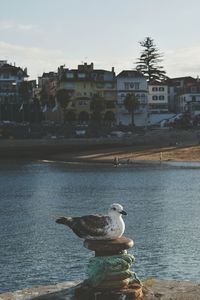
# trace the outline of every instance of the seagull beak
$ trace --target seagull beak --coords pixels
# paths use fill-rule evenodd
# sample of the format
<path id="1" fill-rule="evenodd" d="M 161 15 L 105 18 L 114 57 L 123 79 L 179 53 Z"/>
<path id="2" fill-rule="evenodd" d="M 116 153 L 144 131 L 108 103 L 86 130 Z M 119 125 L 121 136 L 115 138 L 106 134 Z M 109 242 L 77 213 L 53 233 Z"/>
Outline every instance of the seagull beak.
<path id="1" fill-rule="evenodd" d="M 123 215 L 127 215 L 127 214 L 123 209 L 120 213 Z"/>

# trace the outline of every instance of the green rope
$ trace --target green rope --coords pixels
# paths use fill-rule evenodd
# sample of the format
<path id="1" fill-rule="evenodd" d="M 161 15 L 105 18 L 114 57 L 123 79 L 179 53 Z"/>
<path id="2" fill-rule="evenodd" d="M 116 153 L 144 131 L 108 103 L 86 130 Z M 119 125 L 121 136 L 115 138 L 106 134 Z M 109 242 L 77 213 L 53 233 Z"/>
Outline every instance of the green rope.
<path id="1" fill-rule="evenodd" d="M 135 260 L 133 255 L 127 254 L 124 254 L 120 255 L 109 256 L 99 257 L 95 257 L 90 259 L 87 271 L 88 278 L 87 283 L 93 287 L 97 286 L 103 281 L 107 279 L 110 280 L 114 279 L 121 280 L 130 278 L 130 280 L 136 277 L 135 273 L 131 271 L 130 270 L 130 269 L 132 265 Z"/>

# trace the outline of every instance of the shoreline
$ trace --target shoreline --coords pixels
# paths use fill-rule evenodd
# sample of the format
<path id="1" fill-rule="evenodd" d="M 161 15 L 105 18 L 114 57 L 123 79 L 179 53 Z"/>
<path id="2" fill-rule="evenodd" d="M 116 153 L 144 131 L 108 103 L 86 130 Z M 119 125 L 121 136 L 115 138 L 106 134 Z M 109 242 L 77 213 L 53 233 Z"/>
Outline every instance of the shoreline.
<path id="1" fill-rule="evenodd" d="M 0 159 L 36 159 L 43 160 L 62 161 L 70 163 L 75 163 L 112 164 L 117 157 L 121 164 L 131 163 L 152 162 L 200 162 L 200 131 L 153 131 L 151 132 L 146 132 L 143 134 L 133 134 L 131 138 L 93 138 L 50 140 L 0 140 Z"/>
<path id="2" fill-rule="evenodd" d="M 145 165 L 171 165 L 171 166 L 175 165 L 179 166 L 183 165 L 196 166 L 200 165 L 200 145 L 199 144 L 195 145 L 189 145 L 173 146 L 165 147 L 135 146 L 129 146 L 106 148 L 85 149 L 80 151 L 62 151 L 59 153 L 41 153 L 41 155 L 36 155 L 20 156 L 14 154 L 7 157 L 5 155 L 1 156 L 0 154 L 0 161 L 21 159 L 24 160 L 37 160 L 45 162 L 61 162 L 72 165 L 79 165 L 114 166 L 114 160 L 117 156 L 119 162 L 118 166 L 121 167 L 133 167 Z"/>

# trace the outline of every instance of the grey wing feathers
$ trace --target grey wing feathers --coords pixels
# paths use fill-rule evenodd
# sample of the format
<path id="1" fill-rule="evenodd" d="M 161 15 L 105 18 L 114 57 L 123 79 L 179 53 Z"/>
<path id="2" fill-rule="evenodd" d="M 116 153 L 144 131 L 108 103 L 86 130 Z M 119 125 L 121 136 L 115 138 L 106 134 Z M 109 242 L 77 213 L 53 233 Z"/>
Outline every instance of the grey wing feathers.
<path id="1" fill-rule="evenodd" d="M 80 217 L 68 218 L 62 217 L 56 220 L 57 223 L 63 224 L 68 226 L 72 229 L 74 233 L 80 237 L 95 236 L 105 236 L 106 234 L 106 228 L 109 224 L 109 218 L 108 216 L 94 215 L 89 215 L 87 216 Z"/>
<path id="2" fill-rule="evenodd" d="M 87 234 L 92 236 L 94 236 L 92 235 L 98 236 L 96 235 L 101 236 L 106 234 L 105 229 L 109 224 L 109 217 L 105 216 L 95 215 L 90 215 L 82 217 L 80 221 L 85 230 L 90 234 Z"/>

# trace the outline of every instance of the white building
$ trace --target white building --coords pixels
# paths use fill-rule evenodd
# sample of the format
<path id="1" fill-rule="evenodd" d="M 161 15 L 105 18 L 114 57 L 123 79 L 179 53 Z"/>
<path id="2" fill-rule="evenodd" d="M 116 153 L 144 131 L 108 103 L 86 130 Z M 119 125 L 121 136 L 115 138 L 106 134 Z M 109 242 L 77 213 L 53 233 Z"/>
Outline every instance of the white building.
<path id="1" fill-rule="evenodd" d="M 131 116 L 129 112 L 125 109 L 124 104 L 124 100 L 127 94 L 133 93 L 138 99 L 140 103 L 139 108 L 135 111 L 134 116 L 134 121 L 136 126 L 146 126 L 148 122 L 148 109 L 147 102 L 148 96 L 147 98 L 148 89 L 147 82 L 144 76 L 140 72 L 133 70 L 124 70 L 117 75 L 117 124 L 127 125 L 131 124 Z"/>
<path id="2" fill-rule="evenodd" d="M 152 114 L 159 113 L 157 114 L 164 113 L 168 113 L 168 86 L 165 84 L 157 82 L 154 82 L 149 84 L 148 89 L 149 93 L 148 94 L 148 100 L 149 112 Z"/>

